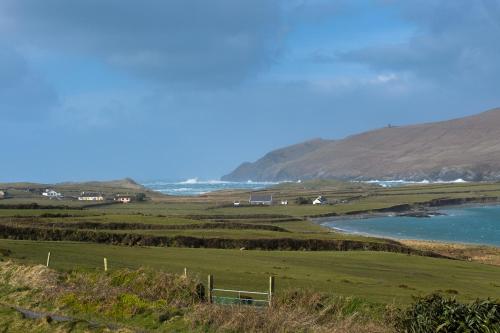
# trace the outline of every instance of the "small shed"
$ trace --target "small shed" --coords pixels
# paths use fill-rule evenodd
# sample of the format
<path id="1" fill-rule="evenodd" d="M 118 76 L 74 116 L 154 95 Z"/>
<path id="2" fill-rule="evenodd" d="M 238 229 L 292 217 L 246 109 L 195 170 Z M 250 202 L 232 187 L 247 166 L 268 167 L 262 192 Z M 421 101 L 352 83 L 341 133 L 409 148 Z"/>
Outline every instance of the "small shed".
<path id="1" fill-rule="evenodd" d="M 273 198 L 272 195 L 264 194 L 251 194 L 250 196 L 249 203 L 252 205 L 271 205 L 272 203 Z"/>

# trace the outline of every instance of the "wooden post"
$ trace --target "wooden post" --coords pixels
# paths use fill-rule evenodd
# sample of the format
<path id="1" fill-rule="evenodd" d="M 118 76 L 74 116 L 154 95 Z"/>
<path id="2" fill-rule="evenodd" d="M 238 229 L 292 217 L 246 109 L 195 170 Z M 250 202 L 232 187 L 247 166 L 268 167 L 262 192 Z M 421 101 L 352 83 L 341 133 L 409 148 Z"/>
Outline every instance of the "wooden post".
<path id="1" fill-rule="evenodd" d="M 212 296 L 213 298 L 212 292 L 214 280 L 212 275 L 208 275 L 208 291 L 207 296 L 208 294 L 208 299 L 209 303 L 212 303 L 213 301 Z"/>
<path id="2" fill-rule="evenodd" d="M 51 254 L 49 250 L 47 257 L 46 266 L 47 267 L 49 267 L 50 259 L 50 254 Z"/>
<path id="3" fill-rule="evenodd" d="M 104 271 L 107 272 L 108 268 L 107 262 L 107 258 L 104 258 Z"/>
<path id="4" fill-rule="evenodd" d="M 269 306 L 271 306 L 272 302 L 272 298 L 274 293 L 275 287 L 275 281 L 274 276 L 270 276 L 269 279 Z"/>
<path id="5" fill-rule="evenodd" d="M 187 269 L 185 266 L 184 271 L 184 278 L 187 278 Z"/>

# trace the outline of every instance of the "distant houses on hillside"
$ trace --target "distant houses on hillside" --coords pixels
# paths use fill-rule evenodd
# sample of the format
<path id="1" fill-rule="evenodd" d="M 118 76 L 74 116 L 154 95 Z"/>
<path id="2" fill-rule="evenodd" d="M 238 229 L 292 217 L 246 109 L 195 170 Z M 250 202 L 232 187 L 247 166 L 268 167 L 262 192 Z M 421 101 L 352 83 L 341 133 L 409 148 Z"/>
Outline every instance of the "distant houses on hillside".
<path id="1" fill-rule="evenodd" d="M 82 192 L 80 196 L 78 198 L 79 201 L 104 201 L 104 197 L 103 194 L 96 192 Z"/>
<path id="2" fill-rule="evenodd" d="M 272 205 L 273 200 L 273 196 L 272 195 L 262 194 L 251 194 L 249 199 L 249 203 L 252 205 Z"/>
<path id="3" fill-rule="evenodd" d="M 49 199 L 53 199 L 62 198 L 63 196 L 62 194 L 54 190 L 50 189 L 46 189 L 43 193 L 42 191 L 42 196 L 48 197 Z"/>

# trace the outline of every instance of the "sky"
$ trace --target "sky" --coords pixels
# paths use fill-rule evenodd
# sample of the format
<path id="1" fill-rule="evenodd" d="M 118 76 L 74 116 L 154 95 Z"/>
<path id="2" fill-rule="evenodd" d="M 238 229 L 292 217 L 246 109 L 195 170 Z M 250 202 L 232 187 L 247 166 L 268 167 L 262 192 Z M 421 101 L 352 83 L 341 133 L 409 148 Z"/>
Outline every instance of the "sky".
<path id="1" fill-rule="evenodd" d="M 140 181 L 184 179 L 188 178 L 217 179 L 245 161 L 254 161 L 273 149 L 315 138 L 335 139 L 392 124 L 399 125 L 444 120 L 473 114 L 500 106 L 500 0 L 286 0 L 72 0 L 0 0 L 0 181 L 26 181 L 49 182 L 114 179 L 131 177 Z"/>

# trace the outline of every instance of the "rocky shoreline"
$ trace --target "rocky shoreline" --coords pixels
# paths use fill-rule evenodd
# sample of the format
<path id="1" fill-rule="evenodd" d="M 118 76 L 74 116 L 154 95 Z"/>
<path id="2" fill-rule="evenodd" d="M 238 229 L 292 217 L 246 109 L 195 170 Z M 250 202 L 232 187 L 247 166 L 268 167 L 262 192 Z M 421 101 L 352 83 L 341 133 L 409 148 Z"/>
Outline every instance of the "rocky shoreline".
<path id="1" fill-rule="evenodd" d="M 455 199 L 447 200 L 439 199 L 439 201 L 434 200 L 416 205 L 407 205 L 407 204 L 369 211 L 352 214 L 327 216 L 310 219 L 316 223 L 329 228 L 337 232 L 348 234 L 353 234 L 355 233 L 324 225 L 328 222 L 332 222 L 342 220 L 355 220 L 386 217 L 403 217 L 430 218 L 436 216 L 446 216 L 447 214 L 439 210 L 445 207 L 448 209 L 457 208 L 474 207 L 495 206 L 500 204 L 499 198 L 495 197 L 485 197 L 481 198 L 473 198 Z M 474 248 L 472 249 L 486 247 L 500 250 L 500 247 L 496 247 L 492 245 L 484 245 L 472 243 L 460 242 L 454 242 L 434 240 L 417 240 L 400 237 L 389 237 L 372 234 L 366 234 L 366 236 L 393 240 L 405 244 L 408 242 L 420 242 L 424 243 L 428 242 L 436 245 L 445 246 L 453 245 Z M 408 208 L 408 210 L 400 210 L 403 206 Z M 442 204 L 446 202 L 454 202 L 449 204 Z M 437 201 L 442 205 L 436 205 Z M 461 203 L 454 203 L 458 200 Z"/>
<path id="2" fill-rule="evenodd" d="M 440 210 L 441 207 L 452 208 L 492 205 L 500 205 L 500 197 L 488 197 L 453 198 L 448 198 L 434 199 L 429 201 L 410 204 L 403 204 L 377 209 L 349 212 L 345 214 L 338 214 L 334 213 L 317 215 L 308 217 L 313 221 L 320 224 L 324 223 L 327 218 L 328 221 L 337 220 L 362 219 L 376 217 L 399 216 L 403 216 L 423 218 L 429 218 L 434 216 L 447 215 Z"/>

